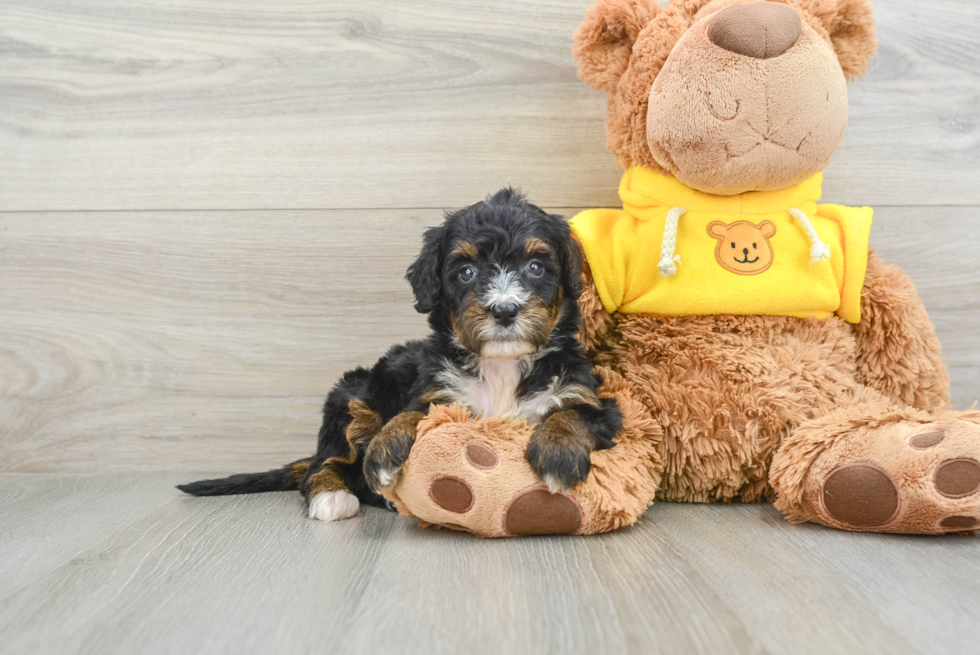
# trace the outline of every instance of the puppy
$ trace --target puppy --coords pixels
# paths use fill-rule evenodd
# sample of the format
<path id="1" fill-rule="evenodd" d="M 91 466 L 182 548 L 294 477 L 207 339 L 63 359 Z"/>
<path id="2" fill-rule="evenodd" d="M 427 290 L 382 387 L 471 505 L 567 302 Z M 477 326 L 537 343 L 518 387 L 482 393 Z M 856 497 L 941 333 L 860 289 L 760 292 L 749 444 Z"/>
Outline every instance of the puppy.
<path id="1" fill-rule="evenodd" d="M 395 483 L 414 442 L 416 427 L 431 405 L 457 402 L 482 415 L 522 417 L 535 425 L 525 454 L 530 466 L 554 494 L 588 478 L 591 451 L 611 447 L 622 420 L 614 399 L 600 399 L 595 392 L 599 381 L 575 335 L 581 322 L 577 302 L 580 293 L 582 257 L 565 221 L 529 203 L 517 192 L 505 188 L 484 201 L 447 215 L 443 224 L 425 231 L 421 253 L 406 273 L 420 312 L 428 314 L 431 333 L 427 338 L 394 347 L 370 369 L 360 368 L 345 373 L 326 399 L 316 455 L 272 471 L 197 482 L 177 487 L 195 496 L 219 495 L 300 489 L 307 500 L 309 517 L 332 521 L 356 515 L 360 503 L 387 507 L 379 491 Z"/>

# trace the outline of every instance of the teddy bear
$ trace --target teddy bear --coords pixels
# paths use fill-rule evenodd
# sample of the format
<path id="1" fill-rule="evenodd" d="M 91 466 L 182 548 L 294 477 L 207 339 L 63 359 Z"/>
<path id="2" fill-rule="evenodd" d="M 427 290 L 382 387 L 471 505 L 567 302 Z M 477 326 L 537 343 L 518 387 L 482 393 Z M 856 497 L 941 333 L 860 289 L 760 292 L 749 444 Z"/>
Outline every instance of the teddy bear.
<path id="1" fill-rule="evenodd" d="M 571 488 L 551 493 L 533 474 L 523 456 L 532 427 L 513 419 L 473 416 L 463 407 L 434 407 L 418 429 L 416 443 L 399 479 L 384 492 L 402 513 L 432 524 L 486 536 L 601 533 L 629 525 L 655 500 L 703 503 L 772 502 L 790 520 L 854 531 L 936 534 L 971 531 L 980 525 L 980 412 L 949 410 L 949 377 L 932 323 L 907 274 L 869 250 L 871 208 L 820 204 L 822 173 L 843 137 L 847 120 L 847 82 L 863 72 L 876 49 L 872 8 L 865 0 L 674 0 L 661 7 L 655 0 L 597 0 L 574 37 L 580 79 L 607 96 L 607 146 L 625 171 L 619 190 L 623 208 L 587 210 L 569 221 L 586 259 L 580 336 L 602 378 L 601 396 L 616 397 L 625 418 L 614 448 L 594 453 L 589 478 Z"/>

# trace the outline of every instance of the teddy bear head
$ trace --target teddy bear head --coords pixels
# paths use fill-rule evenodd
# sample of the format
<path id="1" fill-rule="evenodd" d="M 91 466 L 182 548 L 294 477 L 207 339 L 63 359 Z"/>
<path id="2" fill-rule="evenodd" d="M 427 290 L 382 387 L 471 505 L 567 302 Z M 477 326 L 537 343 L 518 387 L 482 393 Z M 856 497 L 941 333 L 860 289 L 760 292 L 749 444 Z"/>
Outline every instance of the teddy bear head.
<path id="1" fill-rule="evenodd" d="M 755 190 L 778 190 L 802 181 L 825 168 L 844 135 L 848 110 L 846 82 L 863 72 L 877 48 L 871 8 L 867 0 L 673 0 L 661 8 L 655 0 L 598 0 L 575 35 L 574 50 L 581 78 L 592 87 L 608 93 L 607 144 L 621 167 L 642 166 L 669 173 L 691 188 L 721 196 Z"/>

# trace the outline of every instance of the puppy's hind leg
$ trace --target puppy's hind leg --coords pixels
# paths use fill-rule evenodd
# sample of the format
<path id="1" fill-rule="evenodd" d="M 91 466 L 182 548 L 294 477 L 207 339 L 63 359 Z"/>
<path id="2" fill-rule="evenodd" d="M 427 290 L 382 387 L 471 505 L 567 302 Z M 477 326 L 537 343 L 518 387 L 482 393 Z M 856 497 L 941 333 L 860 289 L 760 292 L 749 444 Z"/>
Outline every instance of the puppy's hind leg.
<path id="1" fill-rule="evenodd" d="M 353 518 L 358 513 L 360 502 L 345 481 L 344 471 L 355 463 L 368 442 L 381 428 L 381 417 L 360 400 L 350 400 L 348 407 L 350 421 L 345 431 L 348 453 L 343 457 L 338 456 L 328 457 L 318 462 L 315 460 L 305 477 L 301 486 L 308 503 L 308 516 L 312 519 L 331 521 Z"/>
<path id="2" fill-rule="evenodd" d="M 332 459 L 325 461 L 319 470 L 310 475 L 307 495 L 308 503 L 308 518 L 329 521 L 341 520 L 354 517 L 358 512 L 360 503 L 355 495 L 348 490 L 339 469 L 344 464 Z"/>

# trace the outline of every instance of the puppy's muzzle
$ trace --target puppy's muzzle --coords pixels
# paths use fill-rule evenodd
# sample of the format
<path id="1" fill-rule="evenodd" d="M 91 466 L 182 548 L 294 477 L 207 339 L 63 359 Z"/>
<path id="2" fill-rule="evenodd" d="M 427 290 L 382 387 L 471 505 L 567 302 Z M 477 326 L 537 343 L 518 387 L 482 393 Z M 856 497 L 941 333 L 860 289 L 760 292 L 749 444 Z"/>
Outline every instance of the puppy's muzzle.
<path id="1" fill-rule="evenodd" d="M 491 314 L 496 324 L 502 327 L 507 327 L 513 324 L 519 315 L 521 309 L 515 304 L 511 303 L 495 304 L 491 309 Z"/>

